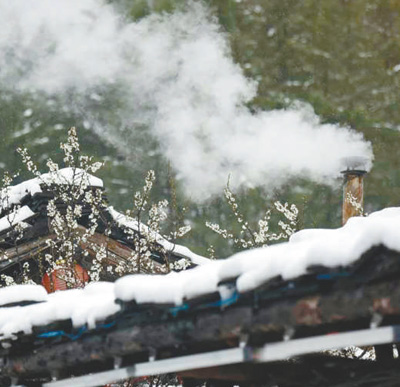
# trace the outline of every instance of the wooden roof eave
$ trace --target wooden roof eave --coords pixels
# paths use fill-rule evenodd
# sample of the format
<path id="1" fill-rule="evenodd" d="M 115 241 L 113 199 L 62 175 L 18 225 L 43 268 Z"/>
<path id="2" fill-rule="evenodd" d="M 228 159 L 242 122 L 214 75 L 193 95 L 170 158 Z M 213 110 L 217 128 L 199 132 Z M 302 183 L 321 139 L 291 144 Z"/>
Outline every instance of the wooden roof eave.
<path id="1" fill-rule="evenodd" d="M 2 251 L 0 258 L 0 271 L 4 270 L 13 265 L 17 263 L 25 261 L 32 258 L 48 248 L 47 240 L 53 240 L 57 237 L 55 234 L 51 234 L 37 239 Z"/>

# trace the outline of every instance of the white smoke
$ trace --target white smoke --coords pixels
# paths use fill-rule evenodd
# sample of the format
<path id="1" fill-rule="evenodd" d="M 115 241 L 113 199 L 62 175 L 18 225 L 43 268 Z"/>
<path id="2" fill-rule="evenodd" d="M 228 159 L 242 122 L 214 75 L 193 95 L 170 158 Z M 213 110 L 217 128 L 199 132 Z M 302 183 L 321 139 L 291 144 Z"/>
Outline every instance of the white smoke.
<path id="1" fill-rule="evenodd" d="M 220 192 L 231 173 L 233 184 L 260 186 L 272 189 L 280 186 L 293 176 L 307 177 L 319 182 L 337 177 L 341 159 L 355 155 L 373 159 L 371 145 L 364 140 L 361 134 L 336 125 L 321 125 L 318 118 L 309 107 L 295 107 L 289 110 L 251 113 L 246 105 L 256 94 L 256 83 L 245 78 L 240 67 L 233 62 L 226 37 L 201 3 L 192 3 L 183 10 L 167 15 L 151 15 L 136 22 L 127 21 L 110 5 L 100 0 L 0 0 L 0 82 L 2 86 L 21 91 L 34 91 L 59 96 L 65 94 L 72 107 L 80 106 L 85 119 L 92 121 L 93 130 L 118 146 L 121 152 L 129 153 L 132 149 L 125 142 L 126 128 L 133 132 L 138 125 L 147 125 L 158 139 L 163 152 L 170 161 L 190 194 L 195 197 L 204 198 Z M 98 111 L 92 112 L 88 100 L 104 100 L 107 88 L 116 88 L 123 91 L 123 103 L 119 103 L 114 114 L 120 116 L 121 128 L 110 127 Z"/>

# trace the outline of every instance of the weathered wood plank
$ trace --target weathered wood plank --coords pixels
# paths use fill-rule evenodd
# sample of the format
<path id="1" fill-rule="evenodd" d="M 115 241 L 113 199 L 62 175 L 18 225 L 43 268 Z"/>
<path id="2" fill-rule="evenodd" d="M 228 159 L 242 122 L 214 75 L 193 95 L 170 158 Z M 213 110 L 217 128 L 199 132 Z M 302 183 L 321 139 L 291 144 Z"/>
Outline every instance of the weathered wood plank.
<path id="1" fill-rule="evenodd" d="M 42 237 L 36 240 L 22 244 L 18 246 L 7 249 L 4 251 L 4 255 L 6 258 L 0 261 L 0 269 L 4 269 L 15 264 L 32 258 L 48 248 L 46 241 L 50 239 L 50 240 L 54 240 L 56 237 L 53 233 L 45 237 Z"/>
<path id="2" fill-rule="evenodd" d="M 132 254 L 133 250 L 126 245 L 116 240 L 99 233 L 95 233 L 87 238 L 87 242 L 81 242 L 80 245 L 83 250 L 89 251 L 92 256 L 95 256 L 96 252 L 93 247 L 96 246 L 105 246 L 108 254 L 104 261 L 106 265 L 108 264 L 116 266 L 122 262 L 128 261 L 132 259 Z M 153 274 L 165 274 L 169 271 L 166 265 L 162 265 L 155 261 L 152 261 L 153 269 L 151 272 Z M 86 229 L 82 226 L 79 226 L 78 230 L 80 231 L 82 235 L 86 233 Z M 147 271 L 142 267 L 141 272 L 146 273 Z"/>

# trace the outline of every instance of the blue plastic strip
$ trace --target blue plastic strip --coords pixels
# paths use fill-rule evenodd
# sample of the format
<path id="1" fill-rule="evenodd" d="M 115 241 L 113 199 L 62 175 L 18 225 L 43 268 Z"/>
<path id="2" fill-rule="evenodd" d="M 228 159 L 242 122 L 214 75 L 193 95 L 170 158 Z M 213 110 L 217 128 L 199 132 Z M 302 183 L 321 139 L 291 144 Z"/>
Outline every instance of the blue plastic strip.
<path id="1" fill-rule="evenodd" d="M 42 338 L 50 338 L 54 337 L 63 336 L 65 335 L 65 332 L 63 331 L 49 331 L 51 332 L 46 332 L 38 335 L 37 337 Z"/>
<path id="2" fill-rule="evenodd" d="M 350 273 L 344 272 L 337 272 L 339 273 L 334 273 L 318 274 L 316 277 L 317 280 L 328 280 L 342 277 L 346 277 L 350 276 Z"/>
<path id="3" fill-rule="evenodd" d="M 182 305 L 170 308 L 170 312 L 174 318 L 175 317 L 176 317 L 180 311 L 184 311 L 189 309 L 189 305 L 187 304 L 182 304 Z"/>
<path id="4" fill-rule="evenodd" d="M 111 328 L 116 325 L 116 321 L 113 321 L 107 324 L 104 324 L 96 326 L 96 329 L 107 329 Z"/>
<path id="5" fill-rule="evenodd" d="M 220 300 L 210 303 L 201 305 L 194 308 L 195 310 L 198 309 L 202 309 L 214 307 L 225 307 L 233 304 L 236 303 L 239 298 L 239 293 L 235 291 L 231 298 L 227 298 L 229 299 Z M 179 306 L 174 307 L 170 308 L 170 312 L 173 317 L 177 316 L 179 312 L 184 311 L 186 311 L 190 309 L 189 305 L 185 303 Z"/>
<path id="6" fill-rule="evenodd" d="M 67 338 L 73 341 L 74 341 L 80 338 L 84 333 L 88 331 L 87 327 L 85 326 L 81 326 L 83 327 L 80 327 L 76 334 L 69 334 L 62 330 L 56 331 L 51 331 L 40 334 L 36 337 L 43 338 L 65 337 Z M 104 329 L 108 329 L 111 328 L 116 325 L 116 321 L 113 321 L 109 323 L 96 326 L 96 330 Z"/>
<path id="7" fill-rule="evenodd" d="M 74 341 L 80 338 L 85 331 L 87 331 L 87 330 L 86 326 L 82 326 L 78 331 L 76 334 L 66 334 L 66 338 L 67 336 L 70 340 Z"/>
<path id="8" fill-rule="evenodd" d="M 60 330 L 61 331 L 51 331 L 43 333 L 38 335 L 39 338 L 47 338 L 62 337 L 66 337 L 73 341 L 74 341 L 81 337 L 83 335 L 82 334 L 88 329 L 84 326 L 80 328 L 76 334 L 69 334 L 64 331 Z"/>

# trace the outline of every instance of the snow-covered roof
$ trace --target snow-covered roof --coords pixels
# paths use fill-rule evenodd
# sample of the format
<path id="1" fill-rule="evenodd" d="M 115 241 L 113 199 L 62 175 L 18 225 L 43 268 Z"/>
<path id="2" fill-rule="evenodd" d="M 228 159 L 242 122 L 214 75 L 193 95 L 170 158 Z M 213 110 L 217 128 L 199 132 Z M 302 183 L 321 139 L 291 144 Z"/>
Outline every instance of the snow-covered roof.
<path id="1" fill-rule="evenodd" d="M 0 219 L 0 233 L 9 229 L 10 229 L 15 226 L 19 223 L 24 222 L 35 216 L 35 213 L 27 206 L 23 206 L 8 214 Z"/>
<path id="2" fill-rule="evenodd" d="M 62 184 L 82 185 L 81 184 L 86 182 L 89 186 L 103 188 L 103 181 L 81 169 L 77 168 L 64 168 L 52 173 L 43 174 L 38 177 L 28 180 L 17 185 L 7 187 L 0 192 L 0 210 L 8 209 L 14 205 L 21 203 L 22 199 L 27 196 L 42 192 L 43 185 Z"/>
<path id="3" fill-rule="evenodd" d="M 16 303 L 23 302 L 42 302 L 47 300 L 48 295 L 44 287 L 35 285 L 30 285 L 29 284 L 25 285 L 11 286 L 0 289 L 0 306 Z"/>
<path id="4" fill-rule="evenodd" d="M 51 173 L 43 174 L 35 178 L 14 186 L 10 186 L 0 192 L 0 211 L 9 209 L 19 205 L 26 196 L 42 192 L 45 186 L 56 184 L 71 184 L 81 186 L 81 185 L 94 187 L 103 188 L 103 181 L 79 168 L 64 168 Z M 146 225 L 141 224 L 141 230 L 144 230 L 152 235 L 155 241 L 165 248 L 168 252 L 173 252 L 176 256 L 189 259 L 193 263 L 197 265 L 208 264 L 210 260 L 194 253 L 187 248 L 170 242 L 157 233 L 150 230 Z M 27 221 L 36 214 L 25 204 L 22 208 L 17 208 L 0 218 L 0 233 L 9 229 L 21 222 Z M 109 207 L 108 211 L 118 225 L 136 230 L 139 230 L 139 223 L 135 220 Z"/>
<path id="5" fill-rule="evenodd" d="M 113 291 L 114 287 L 113 283 L 99 282 L 90 284 L 84 289 L 75 289 L 48 294 L 46 292 L 42 286 L 26 285 L 16 285 L 9 287 L 15 291 L 10 293 L 8 288 L 0 289 L 0 298 L 3 304 L 7 304 L 13 302 L 17 299 L 22 300 L 27 296 L 30 301 L 33 290 L 43 296 L 43 292 L 40 293 L 40 289 L 44 291 L 45 297 L 41 297 L 40 301 L 46 301 L 21 307 L 20 306 L 0 308 L 0 334 L 5 338 L 9 337 L 18 332 L 31 333 L 32 327 L 46 325 L 56 321 L 71 319 L 74 326 L 81 326 L 87 324 L 89 328 L 93 328 L 96 321 L 100 321 L 108 316 L 117 312 L 121 309 L 114 301 L 114 296 Z"/>
<path id="6" fill-rule="evenodd" d="M 182 257 L 187 258 L 197 265 L 210 264 L 211 260 L 196 254 L 186 247 L 170 242 L 162 236 L 154 231 L 149 229 L 149 227 L 140 222 L 140 229 L 148 234 L 167 251 L 172 252 L 176 255 Z M 117 211 L 113 207 L 109 207 L 108 210 L 110 214 L 117 224 L 134 230 L 139 232 L 139 223 L 138 221 L 123 214 Z"/>
<path id="7" fill-rule="evenodd" d="M 45 303 L 22 307 L 0 308 L 0 334 L 6 337 L 19 331 L 30 332 L 32 327 L 48 324 L 53 321 L 70 318 L 76 327 L 86 323 L 93 327 L 94 322 L 101 320 L 119 310 L 119 306 L 113 302 L 116 298 L 125 301 L 134 300 L 138 303 L 163 303 L 179 305 L 188 299 L 215 292 L 222 281 L 235 278 L 237 290 L 241 293 L 254 289 L 271 279 L 280 275 L 284 279 L 292 279 L 307 273 L 307 268 L 314 265 L 322 265 L 328 268 L 348 265 L 354 262 L 374 246 L 383 245 L 389 249 L 400 252 L 400 208 L 389 208 L 364 217 L 351 218 L 343 227 L 336 229 L 311 229 L 298 232 L 287 242 L 260 249 L 254 249 L 239 253 L 225 260 L 214 261 L 187 271 L 160 276 L 150 275 L 128 275 L 112 283 L 94 283 L 81 290 L 69 290 L 48 295 Z M 6 288 L 0 290 L 0 298 L 7 304 Z M 21 300 L 24 294 L 29 294 L 21 284 Z"/>

